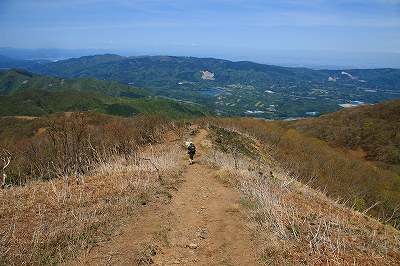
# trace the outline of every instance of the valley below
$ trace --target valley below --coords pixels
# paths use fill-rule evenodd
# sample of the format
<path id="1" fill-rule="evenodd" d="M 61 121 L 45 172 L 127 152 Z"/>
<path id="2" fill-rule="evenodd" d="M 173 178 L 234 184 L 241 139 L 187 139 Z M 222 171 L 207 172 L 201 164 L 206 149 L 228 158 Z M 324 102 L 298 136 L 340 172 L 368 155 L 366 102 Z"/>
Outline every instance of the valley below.
<path id="1" fill-rule="evenodd" d="M 90 78 L 104 80 L 110 80 L 141 88 L 155 95 L 166 97 L 186 102 L 193 102 L 207 107 L 222 116 L 243 116 L 270 119 L 282 119 L 296 117 L 309 117 L 339 110 L 344 106 L 349 106 L 357 104 L 374 104 L 400 97 L 400 70 L 394 69 L 315 70 L 304 68 L 293 68 L 259 64 L 247 61 L 235 62 L 211 58 L 180 57 L 168 56 L 152 56 L 124 57 L 116 55 L 107 54 L 36 64 L 20 63 L 0 58 L 0 66 L 8 66 L 21 67 L 27 70 L 41 75 L 68 78 Z"/>

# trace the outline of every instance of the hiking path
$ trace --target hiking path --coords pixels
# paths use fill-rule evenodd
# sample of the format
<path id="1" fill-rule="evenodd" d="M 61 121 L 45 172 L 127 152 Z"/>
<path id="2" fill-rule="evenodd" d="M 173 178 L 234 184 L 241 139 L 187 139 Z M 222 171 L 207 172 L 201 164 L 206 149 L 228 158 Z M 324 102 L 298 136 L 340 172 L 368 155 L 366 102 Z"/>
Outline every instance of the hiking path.
<path id="1" fill-rule="evenodd" d="M 240 193 L 230 186 L 225 185 L 215 177 L 217 170 L 206 166 L 204 159 L 206 152 L 200 144 L 207 137 L 207 131 L 203 129 L 191 140 L 198 146 L 194 164 L 190 166 L 188 160 L 181 160 L 183 182 L 179 184 L 177 190 L 172 192 L 171 202 L 162 204 L 158 203 L 149 204 L 139 211 L 139 215 L 130 222 L 125 224 L 119 229 L 119 233 L 95 247 L 84 257 L 66 263 L 65 265 L 138 265 L 137 256 L 138 247 L 148 248 L 155 234 L 161 238 L 162 245 L 155 248 L 149 264 L 158 266 L 177 265 L 262 265 L 250 229 L 251 224 L 246 219 L 240 203 Z M 143 265 L 147 265 L 144 260 Z"/>

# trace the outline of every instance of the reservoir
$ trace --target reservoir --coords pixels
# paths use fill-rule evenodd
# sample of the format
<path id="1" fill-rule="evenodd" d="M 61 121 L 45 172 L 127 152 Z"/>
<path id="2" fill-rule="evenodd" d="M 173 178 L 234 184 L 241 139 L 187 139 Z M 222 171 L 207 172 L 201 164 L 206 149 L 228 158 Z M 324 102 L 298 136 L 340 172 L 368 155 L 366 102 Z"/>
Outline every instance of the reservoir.
<path id="1" fill-rule="evenodd" d="M 210 95 L 221 95 L 225 94 L 225 91 L 221 90 L 222 89 L 213 88 L 209 88 L 207 89 L 203 89 L 199 91 L 201 94 Z"/>

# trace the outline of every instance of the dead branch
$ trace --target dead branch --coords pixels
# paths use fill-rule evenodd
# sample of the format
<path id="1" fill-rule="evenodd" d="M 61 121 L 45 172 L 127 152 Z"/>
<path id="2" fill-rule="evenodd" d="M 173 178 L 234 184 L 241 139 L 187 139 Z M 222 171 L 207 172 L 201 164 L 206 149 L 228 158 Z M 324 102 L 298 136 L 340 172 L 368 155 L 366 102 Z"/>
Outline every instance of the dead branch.
<path id="1" fill-rule="evenodd" d="M 381 203 L 380 201 L 379 201 L 375 203 L 365 210 L 364 209 L 363 214 L 367 214 L 366 213 L 377 205 Z"/>
<path id="2" fill-rule="evenodd" d="M 392 214 L 385 222 L 386 223 L 387 223 L 394 218 L 394 217 L 396 213 L 400 208 L 400 205 L 397 205 L 395 209 L 394 207 Z"/>
<path id="3" fill-rule="evenodd" d="M 2 158 L 3 162 L 2 175 L 2 186 L 1 184 L 2 190 L 5 186 L 5 182 L 7 177 L 5 170 L 7 168 L 11 161 L 11 153 L 6 150 L 4 150 L 4 152 L 6 155 Z"/>
<path id="4" fill-rule="evenodd" d="M 143 160 L 149 161 L 156 170 L 158 176 L 158 180 L 161 182 L 162 181 L 162 177 L 160 173 L 160 171 L 156 164 L 154 163 L 152 159 L 148 158 L 139 158 Z"/>

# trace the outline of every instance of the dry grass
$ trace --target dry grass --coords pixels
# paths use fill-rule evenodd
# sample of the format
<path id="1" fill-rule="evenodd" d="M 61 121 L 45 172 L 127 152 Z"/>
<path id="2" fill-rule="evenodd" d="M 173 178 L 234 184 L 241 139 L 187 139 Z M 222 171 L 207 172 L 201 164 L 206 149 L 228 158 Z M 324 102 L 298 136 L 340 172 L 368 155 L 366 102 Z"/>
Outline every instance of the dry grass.
<path id="1" fill-rule="evenodd" d="M 238 152 L 258 161 L 264 162 L 268 172 L 278 166 L 284 168 L 289 175 L 316 189 L 322 189 L 331 197 L 335 199 L 339 198 L 346 201 L 348 206 L 367 213 L 382 221 L 389 223 L 397 228 L 400 224 L 400 203 L 399 176 L 387 170 L 348 155 L 340 149 L 333 148 L 328 144 L 320 140 L 302 135 L 294 130 L 288 130 L 274 122 L 268 122 L 256 119 L 236 118 L 226 118 L 222 119 L 208 119 L 203 125 L 209 125 L 213 135 L 213 144 L 223 151 L 231 153 L 233 158 L 238 157 Z M 265 174 L 266 170 L 258 169 Z"/>
<path id="2" fill-rule="evenodd" d="M 386 226 L 373 219 L 354 211 L 334 202 L 318 191 L 313 190 L 291 178 L 282 171 L 274 171 L 274 177 L 266 176 L 256 170 L 259 162 L 256 163 L 245 157 L 235 158 L 231 155 L 215 150 L 208 155 L 208 162 L 210 166 L 219 167 L 226 180 L 229 172 L 230 179 L 246 197 L 257 202 L 252 210 L 247 210 L 252 219 L 259 225 L 256 233 L 259 237 L 262 258 L 266 265 L 397 265 L 400 260 L 400 233 L 391 226 Z"/>
<path id="3" fill-rule="evenodd" d="M 130 162 L 118 157 L 97 167 L 76 185 L 75 178 L 67 178 L 55 180 L 48 182 L 35 182 L 22 187 L 13 187 L 0 191 L 0 265 L 46 265 L 59 263 L 70 257 L 80 253 L 88 253 L 95 243 L 109 238 L 121 219 L 133 215 L 138 212 L 139 206 L 144 205 L 154 197 L 165 196 L 162 185 L 177 174 L 178 170 L 177 164 L 180 150 L 158 146 L 136 154 Z"/>
<path id="4" fill-rule="evenodd" d="M 226 211 L 226 212 L 231 213 L 235 213 L 240 212 L 240 205 L 236 203 L 233 203 L 229 205 Z"/>

